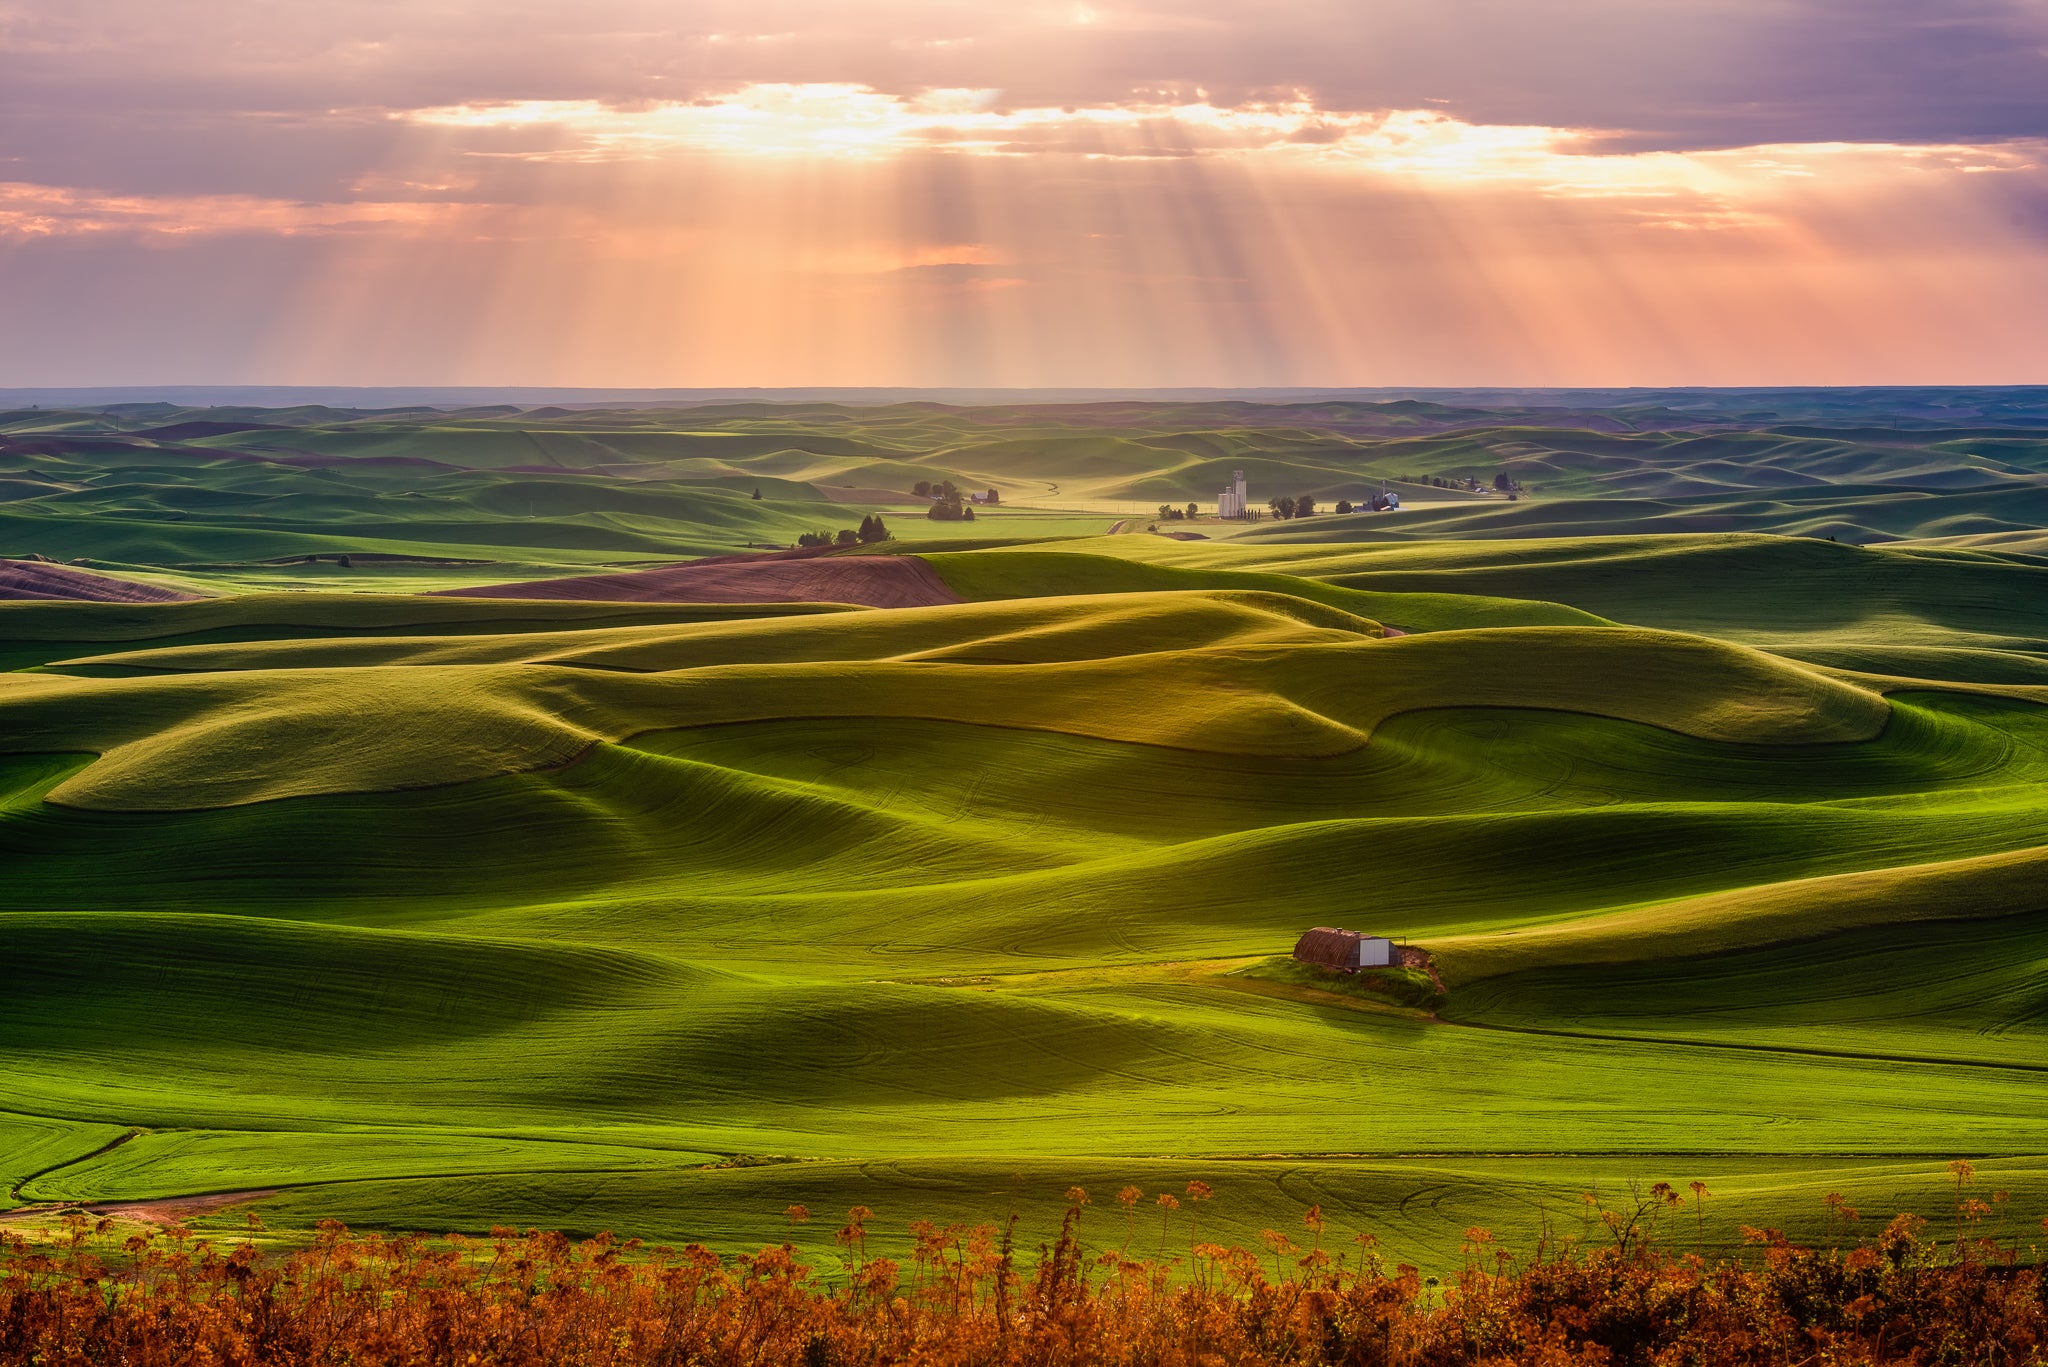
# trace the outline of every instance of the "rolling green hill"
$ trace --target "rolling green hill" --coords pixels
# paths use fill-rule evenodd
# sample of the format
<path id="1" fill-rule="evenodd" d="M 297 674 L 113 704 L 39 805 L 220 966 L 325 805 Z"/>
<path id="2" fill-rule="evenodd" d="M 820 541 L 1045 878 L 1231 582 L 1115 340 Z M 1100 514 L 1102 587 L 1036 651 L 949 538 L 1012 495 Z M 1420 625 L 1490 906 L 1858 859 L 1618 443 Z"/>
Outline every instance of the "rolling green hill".
<path id="1" fill-rule="evenodd" d="M 1867 1210 L 1947 1210 L 1944 1162 L 1977 1160 L 2030 1221 L 2048 1206 L 2048 564 L 2019 553 L 1746 532 L 1316 540 L 1267 522 L 1235 537 L 1010 535 L 1017 527 L 926 524 L 870 553 L 918 555 L 963 603 L 863 609 L 842 604 L 546 601 L 414 594 L 242 591 L 185 603 L 0 602 L 0 1180 L 25 1212 L 239 1192 L 281 1238 L 321 1220 L 484 1231 L 494 1223 L 717 1242 L 727 1248 L 783 1237 L 782 1211 L 802 1201 L 823 1216 L 859 1202 L 894 1239 L 911 1219 L 996 1220 L 1014 1208 L 1035 1239 L 1051 1226 L 1067 1186 L 1214 1184 L 1203 1228 L 1252 1241 L 1315 1202 L 1398 1257 L 1451 1266 L 1465 1228 L 1522 1241 L 1631 1179 L 1706 1180 L 1708 1242 L 1732 1246 L 1739 1224 L 1818 1230 L 1839 1190 Z M 135 414 L 93 429 L 58 413 L 0 423 L 21 481 L 79 485 L 70 503 L 18 513 L 40 535 L 183 530 L 140 569 L 219 589 L 263 586 L 262 568 L 201 571 L 168 558 L 179 547 L 458 544 L 490 561 L 491 583 L 680 537 L 714 514 L 801 528 L 810 497 L 750 497 L 770 467 L 810 490 L 916 470 L 1022 490 L 1032 481 L 1173 482 L 1206 460 L 1355 470 L 1359 450 L 1406 443 L 1395 472 L 1428 476 L 1426 446 L 1449 460 L 1474 434 L 1436 411 L 1363 414 L 1322 404 L 1251 432 L 1230 406 L 962 413 L 934 406 L 504 415 Z M 1835 481 L 1870 526 L 1943 451 L 1972 438 L 1516 428 L 1544 450 L 1656 452 Z M 1300 932 L 1338 924 L 1403 937 L 1430 954 L 1448 995 L 1433 1012 L 1273 971 Z M 383 511 L 441 480 L 444 510 L 416 521 Z M 835 1256 L 823 1218 L 796 1236 L 819 1262 Z M 1472 520 L 1544 505 L 1471 498 Z"/>

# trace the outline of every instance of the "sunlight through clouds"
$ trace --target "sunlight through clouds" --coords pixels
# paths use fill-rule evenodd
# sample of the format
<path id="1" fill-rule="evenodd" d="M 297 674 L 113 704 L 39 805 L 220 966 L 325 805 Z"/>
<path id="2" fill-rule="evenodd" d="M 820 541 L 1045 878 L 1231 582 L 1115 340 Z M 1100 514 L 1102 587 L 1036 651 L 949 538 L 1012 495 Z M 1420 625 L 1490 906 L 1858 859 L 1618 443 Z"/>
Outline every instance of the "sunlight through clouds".
<path id="1" fill-rule="evenodd" d="M 1129 103 L 1102 107 L 1002 108 L 996 90 L 934 90 L 909 99 L 854 85 L 751 85 L 720 98 L 639 106 L 608 106 L 592 101 L 523 101 L 417 109 L 396 116 L 410 123 L 458 129 L 555 130 L 567 136 L 565 147 L 485 153 L 534 160 L 634 160 L 687 151 L 778 156 L 886 156 L 927 149 L 989 155 L 1056 153 L 1117 157 L 1272 154 L 1310 161 L 1340 159 L 1400 173 L 1512 179 L 1609 179 L 1647 163 L 1644 157 L 1566 155 L 1559 145 L 1579 135 L 1572 129 L 1473 126 L 1429 109 L 1347 113 L 1324 111 L 1305 97 L 1227 107 L 1206 103 Z"/>
<path id="2" fill-rule="evenodd" d="M 1895 3 L 1793 0 L 1660 10 L 1623 0 L 1565 0 L 1543 13 L 1490 0 L 1276 1 L 1256 21 L 1221 0 L 1048 0 L 999 10 L 938 0 L 707 2 L 683 14 L 655 0 L 394 6 L 370 0 L 225 20 L 203 0 L 94 0 L 35 12 L 0 1 L 0 262 L 19 329 L 0 339 L 0 358 L 50 380 L 123 354 L 139 369 L 253 354 L 273 377 L 585 380 L 628 383 L 1306 384 L 1784 382 L 2031 378 L 2048 340 L 2048 159 L 2039 16 L 1996 1 L 1932 29 Z M 139 324 L 112 336 L 85 320 L 126 310 Z M 150 337 L 173 329 L 184 340 L 155 361 Z"/>

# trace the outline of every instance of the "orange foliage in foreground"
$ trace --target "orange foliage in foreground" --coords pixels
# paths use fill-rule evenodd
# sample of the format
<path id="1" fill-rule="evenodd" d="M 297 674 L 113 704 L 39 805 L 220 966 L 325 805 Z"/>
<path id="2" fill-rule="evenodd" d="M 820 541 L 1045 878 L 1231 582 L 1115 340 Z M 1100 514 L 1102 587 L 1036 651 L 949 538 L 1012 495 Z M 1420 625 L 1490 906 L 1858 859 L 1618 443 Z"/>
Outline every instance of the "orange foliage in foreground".
<path id="1" fill-rule="evenodd" d="M 1464 1271 L 1436 1290 L 1410 1267 L 1386 1269 L 1364 1237 L 1357 1255 L 1324 1252 L 1320 1212 L 1310 1209 L 1302 1242 L 1269 1230 L 1263 1252 L 1196 1242 L 1186 1262 L 1084 1254 L 1078 1233 L 1087 1196 L 1076 1188 L 1061 1239 L 1023 1259 L 1000 1229 L 917 1226 L 910 1266 L 865 1255 L 867 1211 L 857 1207 L 839 1237 L 850 1253 L 845 1284 L 820 1285 L 786 1245 L 729 1261 L 702 1247 L 651 1250 L 603 1236 L 578 1244 L 559 1234 L 498 1232 L 489 1240 L 360 1237 L 330 1222 L 310 1248 L 281 1258 L 192 1240 L 180 1231 L 113 1242 L 107 1222 L 71 1216 L 67 1233 L 39 1239 L 0 1234 L 0 1361 L 9 1364 L 316 1364 L 723 1365 L 1036 1364 L 1219 1367 L 1228 1364 L 1567 1364 L 2039 1363 L 2048 1360 L 2048 1290 L 2040 1272 L 1991 1239 L 1960 1237 L 1945 1254 L 1909 1215 L 1850 1249 L 1800 1249 L 1771 1231 L 1746 1231 L 1755 1256 L 1722 1264 L 1660 1250 L 1644 1236 L 1656 1204 L 1600 1215 L 1610 1238 L 1597 1248 L 1563 1241 L 1519 1264 L 1483 1230 L 1469 1231 Z M 1127 1188 L 1109 1221 L 1131 1246 L 1138 1197 Z"/>

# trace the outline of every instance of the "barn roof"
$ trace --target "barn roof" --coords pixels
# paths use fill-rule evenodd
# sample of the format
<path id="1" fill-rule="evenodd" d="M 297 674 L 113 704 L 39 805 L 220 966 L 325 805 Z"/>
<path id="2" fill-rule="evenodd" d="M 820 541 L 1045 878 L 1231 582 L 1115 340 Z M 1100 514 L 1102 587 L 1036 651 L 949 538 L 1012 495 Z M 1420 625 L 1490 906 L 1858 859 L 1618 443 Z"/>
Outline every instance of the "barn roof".
<path id="1" fill-rule="evenodd" d="M 1296 944 L 1293 955 L 1297 960 L 1334 967 L 1355 967 L 1358 962 L 1358 944 L 1362 937 L 1358 932 L 1328 927 L 1317 927 L 1305 933 Z"/>

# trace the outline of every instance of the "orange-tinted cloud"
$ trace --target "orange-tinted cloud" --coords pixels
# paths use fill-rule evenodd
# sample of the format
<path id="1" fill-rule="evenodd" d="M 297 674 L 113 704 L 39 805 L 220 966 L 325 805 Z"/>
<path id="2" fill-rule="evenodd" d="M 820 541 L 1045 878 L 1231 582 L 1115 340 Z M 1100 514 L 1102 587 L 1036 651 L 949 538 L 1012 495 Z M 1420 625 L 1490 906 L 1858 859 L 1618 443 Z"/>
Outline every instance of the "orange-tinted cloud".
<path id="1" fill-rule="evenodd" d="M 931 0 L 584 0 L 359 0 L 259 9 L 226 0 L 0 0 L 0 283 L 11 303 L 0 359 L 21 383 L 122 379 L 719 384 L 1731 383 L 2037 379 L 2048 344 L 2048 10 L 2034 0 L 1709 0 L 1677 7 L 1640 0 L 1385 0 L 1381 3 L 1101 0 L 992 6 Z"/>

